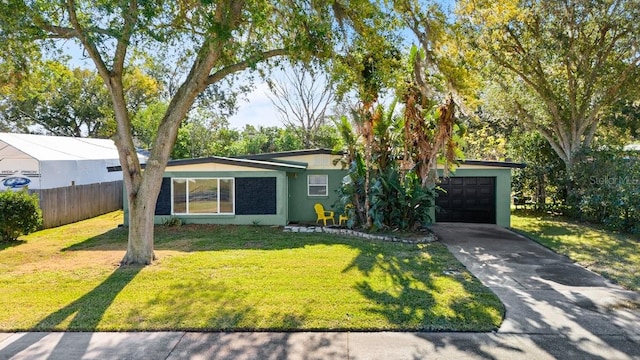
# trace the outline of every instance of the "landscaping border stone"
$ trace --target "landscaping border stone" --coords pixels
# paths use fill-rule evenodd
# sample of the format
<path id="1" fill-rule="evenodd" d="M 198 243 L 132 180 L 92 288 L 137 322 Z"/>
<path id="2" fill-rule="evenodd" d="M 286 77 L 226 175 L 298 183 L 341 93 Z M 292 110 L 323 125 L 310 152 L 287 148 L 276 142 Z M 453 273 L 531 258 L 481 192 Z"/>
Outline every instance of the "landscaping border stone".
<path id="1" fill-rule="evenodd" d="M 326 233 L 345 236 L 390 242 L 393 242 L 409 244 L 419 244 L 430 243 L 438 240 L 437 236 L 431 232 L 422 237 L 414 239 L 394 236 L 368 233 L 342 228 L 315 226 L 309 226 L 289 225 L 284 227 L 284 232 L 309 233 Z"/>

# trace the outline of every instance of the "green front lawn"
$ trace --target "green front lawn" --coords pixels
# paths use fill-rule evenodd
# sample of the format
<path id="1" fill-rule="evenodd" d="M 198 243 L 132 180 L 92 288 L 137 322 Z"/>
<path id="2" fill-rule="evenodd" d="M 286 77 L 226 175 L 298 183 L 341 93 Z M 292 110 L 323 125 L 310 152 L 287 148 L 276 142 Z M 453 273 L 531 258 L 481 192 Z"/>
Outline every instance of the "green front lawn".
<path id="1" fill-rule="evenodd" d="M 612 280 L 629 289 L 640 291 L 640 239 L 636 236 L 615 233 L 607 231 L 585 224 L 581 224 L 556 217 L 535 215 L 521 211 L 516 211 L 511 218 L 511 227 L 557 252 L 567 256 L 575 262 Z"/>
<path id="2" fill-rule="evenodd" d="M 478 282 L 441 244 L 411 245 L 371 241 L 320 234 L 283 233 L 281 228 L 245 226 L 186 226 L 171 228 L 161 226 L 156 228 L 156 254 L 158 259 L 152 266 L 119 268 L 118 264 L 126 249 L 127 230 L 116 226 L 123 219 L 120 211 L 93 219 L 24 236 L 19 244 L 0 243 L 0 331 L 31 330 L 311 330 L 412 330 L 489 331 L 500 326 L 504 309 L 497 297 Z"/>

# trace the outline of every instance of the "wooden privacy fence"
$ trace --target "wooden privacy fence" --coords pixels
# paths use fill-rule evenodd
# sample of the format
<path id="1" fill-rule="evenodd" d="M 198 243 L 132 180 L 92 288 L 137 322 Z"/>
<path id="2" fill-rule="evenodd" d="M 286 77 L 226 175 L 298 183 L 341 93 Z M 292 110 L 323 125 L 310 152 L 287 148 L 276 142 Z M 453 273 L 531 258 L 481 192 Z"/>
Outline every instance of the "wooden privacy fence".
<path id="1" fill-rule="evenodd" d="M 43 228 L 50 228 L 83 220 L 123 208 L 123 181 L 116 181 L 112 182 L 108 182 L 48 189 L 39 189 L 30 191 L 38 194 L 43 215 Z"/>

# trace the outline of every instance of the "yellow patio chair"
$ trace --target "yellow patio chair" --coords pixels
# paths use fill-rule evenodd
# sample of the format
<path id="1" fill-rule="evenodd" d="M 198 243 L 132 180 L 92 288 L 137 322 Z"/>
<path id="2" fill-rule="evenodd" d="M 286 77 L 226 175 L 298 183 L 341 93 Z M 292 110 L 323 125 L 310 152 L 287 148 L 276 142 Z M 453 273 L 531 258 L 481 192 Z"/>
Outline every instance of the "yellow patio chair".
<path id="1" fill-rule="evenodd" d="M 344 213 L 340 215 L 339 216 L 339 226 L 342 226 L 343 222 L 347 222 L 349 218 L 349 208 L 350 210 L 353 206 L 352 204 L 349 204 L 345 205 Z"/>
<path id="2" fill-rule="evenodd" d="M 325 211 L 323 205 L 317 202 L 314 206 L 315 211 L 317 215 L 317 218 L 316 223 L 318 223 L 321 219 L 325 225 L 323 226 L 327 226 L 327 220 L 331 220 L 334 225 L 335 225 L 334 212 L 332 211 Z"/>

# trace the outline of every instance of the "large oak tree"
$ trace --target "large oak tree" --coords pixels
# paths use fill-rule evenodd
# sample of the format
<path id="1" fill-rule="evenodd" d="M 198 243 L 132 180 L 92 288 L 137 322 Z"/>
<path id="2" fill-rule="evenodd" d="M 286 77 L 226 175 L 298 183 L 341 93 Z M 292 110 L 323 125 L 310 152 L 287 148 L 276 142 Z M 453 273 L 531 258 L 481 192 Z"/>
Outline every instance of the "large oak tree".
<path id="1" fill-rule="evenodd" d="M 504 0 L 496 1 L 464 0 L 459 2 L 460 21 L 466 29 L 475 50 L 487 56 L 487 75 L 498 91 L 497 101 L 531 131 L 539 131 L 571 171 L 580 149 L 590 145 L 603 116 L 612 105 L 629 90 L 639 86 L 640 40 L 640 3 L 636 0 Z"/>
<path id="2" fill-rule="evenodd" d="M 337 39 L 348 39 L 360 34 L 375 34 L 365 30 L 373 21 L 366 21 L 379 16 L 380 7 L 366 0 L 338 1 L 287 0 L 283 1 L 249 0 L 218 0 L 206 1 L 188 0 L 166 1 L 120 0 L 77 1 L 73 0 L 33 1 L 8 0 L 0 3 L 0 38 L 3 42 L 3 55 L 25 48 L 33 52 L 25 43 L 37 44 L 42 49 L 63 47 L 63 40 L 71 40 L 80 45 L 84 55 L 90 58 L 109 92 L 117 125 L 113 138 L 119 151 L 129 207 L 129 229 L 128 248 L 122 264 L 149 264 L 154 258 L 154 211 L 163 173 L 175 142 L 179 126 L 199 95 L 209 88 L 217 89 L 223 80 L 245 69 L 254 69 L 266 60 L 283 56 L 301 60 L 330 56 Z M 157 130 L 150 155 L 143 171 L 136 155 L 123 81 L 125 66 L 133 50 L 173 54 L 191 64 L 171 98 Z M 12 56 L 24 64 L 26 56 Z M 28 70 L 15 65 L 16 73 Z"/>

